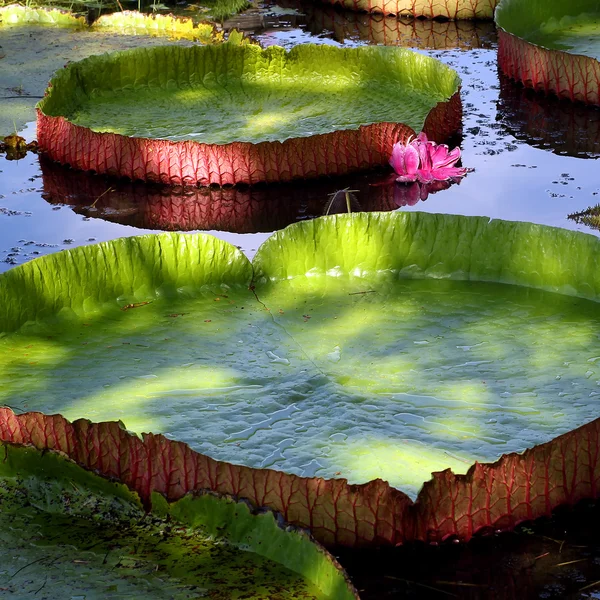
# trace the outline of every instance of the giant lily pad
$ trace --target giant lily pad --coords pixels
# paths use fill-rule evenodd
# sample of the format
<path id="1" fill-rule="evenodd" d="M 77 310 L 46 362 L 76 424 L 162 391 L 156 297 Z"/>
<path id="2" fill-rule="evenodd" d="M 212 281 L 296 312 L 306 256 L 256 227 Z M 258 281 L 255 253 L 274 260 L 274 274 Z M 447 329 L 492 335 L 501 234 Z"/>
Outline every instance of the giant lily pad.
<path id="1" fill-rule="evenodd" d="M 494 18 L 499 28 L 499 65 L 504 73 L 530 87 L 562 97 L 592 104 L 600 105 L 600 6 L 596 0 L 575 0 L 571 2 L 538 0 L 501 0 Z"/>
<path id="2" fill-rule="evenodd" d="M 70 65 L 56 74 L 38 110 L 38 135 L 40 148 L 54 159 L 77 168 L 172 184 L 226 184 L 284 180 L 328 174 L 341 174 L 387 163 L 393 144 L 423 129 L 434 139 L 442 140 L 460 127 L 461 111 L 457 73 L 438 61 L 403 49 L 371 47 L 349 49 L 302 44 L 289 52 L 275 46 L 264 50 L 254 45 L 221 44 L 216 46 L 151 48 L 91 57 Z"/>
<path id="3" fill-rule="evenodd" d="M 271 599 L 278 598 L 350 599 L 358 597 L 336 562 L 305 533 L 291 529 L 269 510 L 256 514 L 246 503 L 208 493 L 190 494 L 171 504 L 158 494 L 151 494 L 150 514 L 144 513 L 137 494 L 118 482 L 110 481 L 83 469 L 62 455 L 29 447 L 0 443 L 0 559 L 0 586 L 5 593 L 28 597 L 48 588 L 54 597 L 104 598 L 109 597 L 182 598 L 198 597 Z"/>
<path id="4" fill-rule="evenodd" d="M 133 457 L 126 470 L 112 473 L 142 491 L 149 470 L 144 457 L 149 452 L 178 455 L 177 466 L 155 474 L 169 498 L 201 486 L 232 493 L 280 510 L 289 521 L 311 528 L 321 541 L 350 544 L 391 543 L 456 535 L 466 539 L 481 527 L 506 526 L 543 514 L 559 504 L 597 495 L 597 418 L 598 238 L 538 225 L 415 213 L 362 214 L 320 219 L 291 226 L 265 242 L 252 264 L 232 246 L 208 236 L 167 234 L 119 240 L 46 257 L 10 271 L 0 278 L 1 402 L 18 410 L 61 414 L 68 418 L 121 419 L 130 430 L 160 432 L 212 457 L 197 455 L 186 446 L 153 435 L 142 441 L 117 429 L 88 431 L 87 425 L 4 416 L 10 441 L 33 442 L 37 431 L 56 431 L 55 442 L 80 462 L 80 444 L 99 435 L 110 436 Z M 415 497 L 432 472 L 449 468 L 463 476 L 443 471 L 421 490 L 416 505 L 394 487 Z"/>

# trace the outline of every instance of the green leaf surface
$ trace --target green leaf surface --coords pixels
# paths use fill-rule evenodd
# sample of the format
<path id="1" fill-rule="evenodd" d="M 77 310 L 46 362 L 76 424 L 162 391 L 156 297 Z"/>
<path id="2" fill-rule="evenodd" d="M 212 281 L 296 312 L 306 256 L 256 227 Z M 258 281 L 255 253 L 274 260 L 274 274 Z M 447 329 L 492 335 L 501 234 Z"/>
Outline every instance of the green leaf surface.
<path id="1" fill-rule="evenodd" d="M 534 44 L 548 48 L 591 57 L 600 60 L 600 3 L 596 0 L 577 0 L 566 2 L 559 0 L 550 1 L 542 0 L 502 0 L 496 12 L 495 19 L 497 24 L 505 30 Z"/>
<path id="2" fill-rule="evenodd" d="M 111 132 L 130 136 L 224 144 L 236 141 L 252 142 L 275 141 L 358 128 L 362 125 L 384 122 L 403 123 L 420 132 L 428 114 L 439 102 L 447 100 L 458 90 L 459 78 L 455 72 L 438 61 L 403 49 L 379 47 L 344 48 L 306 44 L 287 51 L 276 46 L 264 50 L 255 45 L 223 45 L 185 48 L 170 46 L 93 57 L 67 67 L 55 75 L 49 94 L 39 105 L 45 115 L 66 117 L 71 122 L 99 132 Z"/>
<path id="3" fill-rule="evenodd" d="M 354 484 L 381 477 L 414 497 L 431 472 L 449 468 L 463 474 L 475 460 L 492 462 L 505 452 L 519 452 L 595 419 L 598 380 L 598 240 L 591 236 L 530 224 L 416 213 L 360 214 L 319 219 L 292 226 L 268 239 L 254 259 L 254 289 L 247 289 L 253 272 L 249 261 L 233 247 L 207 236 L 166 234 L 121 240 L 50 256 L 10 271 L 0 278 L 0 301 L 6 308 L 0 347 L 0 401 L 21 411 L 34 410 L 99 421 L 121 419 L 131 430 L 161 432 L 215 458 L 254 467 L 270 467 L 305 476 L 346 477 Z"/>
<path id="4" fill-rule="evenodd" d="M 135 597 L 184 599 L 200 597 L 270 599 L 327 598 L 344 600 L 356 597 L 336 563 L 303 532 L 284 527 L 271 511 L 256 514 L 244 503 L 212 494 L 189 495 L 171 504 L 156 493 L 151 513 L 147 514 L 142 510 L 138 497 L 121 484 L 111 482 L 83 469 L 59 454 L 1 443 L 0 452 L 0 589 L 21 598 L 84 598 Z"/>

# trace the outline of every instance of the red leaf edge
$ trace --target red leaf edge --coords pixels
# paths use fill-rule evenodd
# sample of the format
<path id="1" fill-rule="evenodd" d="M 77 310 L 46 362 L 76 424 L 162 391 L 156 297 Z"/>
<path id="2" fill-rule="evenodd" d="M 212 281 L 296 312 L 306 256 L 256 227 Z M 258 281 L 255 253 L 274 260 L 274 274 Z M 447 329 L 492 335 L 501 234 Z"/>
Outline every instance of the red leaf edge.
<path id="1" fill-rule="evenodd" d="M 498 64 L 503 73 L 526 86 L 536 90 L 554 94 L 559 97 L 594 105 L 600 105 L 600 62 L 594 58 L 541 47 L 526 41 L 498 27 Z"/>
<path id="2" fill-rule="evenodd" d="M 280 182 L 326 175 L 340 175 L 387 164 L 394 144 L 399 141 L 405 142 L 416 134 L 407 124 L 379 123 L 363 126 L 356 130 L 346 130 L 277 142 L 250 143 L 238 142 L 222 145 L 183 141 L 178 142 L 97 132 L 71 123 L 63 117 L 47 116 L 37 109 L 37 134 L 39 148 L 54 160 L 85 171 L 92 170 L 98 173 L 172 185 L 205 185 L 254 184 L 260 182 Z M 444 142 L 451 134 L 460 130 L 462 117 L 460 94 L 456 93 L 448 101 L 438 103 L 429 113 L 424 128 L 429 137 L 435 141 Z"/>
<path id="3" fill-rule="evenodd" d="M 187 444 L 170 440 L 161 435 L 145 434 L 140 438 L 124 429 L 119 422 L 92 423 L 84 418 L 70 422 L 60 415 L 45 415 L 36 411 L 18 415 L 4 406 L 0 411 L 0 437 L 2 441 L 61 452 L 82 466 L 103 476 L 117 479 L 136 491 L 147 505 L 153 491 L 160 492 L 173 502 L 191 491 L 207 489 L 245 499 L 257 507 L 268 507 L 282 514 L 285 520 L 296 526 L 310 529 L 315 539 L 328 546 L 360 547 L 403 544 L 410 541 L 441 542 L 451 537 L 467 542 L 476 532 L 513 529 L 519 523 L 550 514 L 556 507 L 598 497 L 600 474 L 600 419 L 519 454 L 505 455 L 493 464 L 474 464 L 465 475 L 455 475 L 449 470 L 437 473 L 425 484 L 415 504 L 402 492 L 379 479 L 360 485 L 351 485 L 344 479 L 305 478 L 269 469 L 255 469 L 215 460 L 192 450 Z"/>

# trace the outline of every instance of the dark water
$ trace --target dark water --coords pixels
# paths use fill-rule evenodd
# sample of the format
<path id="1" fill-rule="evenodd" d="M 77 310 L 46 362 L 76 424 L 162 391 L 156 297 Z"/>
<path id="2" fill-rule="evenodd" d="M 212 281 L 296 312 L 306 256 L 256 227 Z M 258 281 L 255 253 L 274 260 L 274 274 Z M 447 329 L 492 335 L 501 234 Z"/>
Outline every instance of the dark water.
<path id="1" fill-rule="evenodd" d="M 340 562 L 349 572 L 363 600 L 441 600 L 445 598 L 458 598 L 462 600 L 568 600 L 600 599 L 600 507 L 593 504 L 580 504 L 573 510 L 561 510 L 551 519 L 546 519 L 518 528 L 515 532 L 476 537 L 465 545 L 448 543 L 438 546 L 414 545 L 409 548 L 374 551 L 340 551 L 338 555 Z"/>
<path id="2" fill-rule="evenodd" d="M 73 172 L 32 154 L 16 162 L 0 157 L 0 272 L 40 255 L 79 245 L 157 230 L 206 230 L 239 246 L 250 256 L 270 233 L 296 221 L 313 218 L 327 212 L 346 211 L 345 201 L 330 203 L 332 192 L 347 187 L 356 190 L 352 210 L 416 210 L 528 221 L 597 234 L 592 220 L 569 219 L 567 215 L 583 212 L 600 202 L 600 110 L 544 97 L 524 89 L 500 75 L 496 63 L 496 35 L 492 24 L 407 22 L 282 1 L 280 5 L 263 5 L 225 23 L 225 29 L 235 27 L 255 36 L 263 45 L 279 44 L 288 47 L 305 42 L 357 45 L 375 43 L 407 45 L 434 56 L 456 68 L 463 79 L 464 130 L 462 139 L 463 165 L 475 169 L 460 183 L 423 199 L 387 183 L 387 171 L 342 178 L 253 188 L 176 190 Z M 465 546 L 411 547 L 372 553 L 341 552 L 340 560 L 351 573 L 364 599 L 409 598 L 521 599 L 600 598 L 600 508 L 586 505 L 515 532 L 478 539 Z M 33 123 L 24 134 L 29 139 L 36 137 Z"/>

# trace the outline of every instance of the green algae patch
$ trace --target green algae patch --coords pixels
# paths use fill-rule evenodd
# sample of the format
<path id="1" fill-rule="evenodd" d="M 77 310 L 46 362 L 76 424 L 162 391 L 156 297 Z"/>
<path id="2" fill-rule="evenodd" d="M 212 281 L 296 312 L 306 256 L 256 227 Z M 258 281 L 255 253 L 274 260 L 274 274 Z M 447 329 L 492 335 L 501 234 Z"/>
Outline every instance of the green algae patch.
<path id="1" fill-rule="evenodd" d="M 209 236 L 168 234 L 126 239 L 54 255 L 10 271 L 0 278 L 0 298 L 5 310 L 0 343 L 0 402 L 21 411 L 35 410 L 97 421 L 121 419 L 131 431 L 162 433 L 216 459 L 307 476 L 344 476 L 353 484 L 381 478 L 414 497 L 431 472 L 449 468 L 463 474 L 475 460 L 494 462 L 499 456 L 545 442 L 596 418 L 599 317 L 596 238 L 542 226 L 462 217 L 402 213 L 326 218 L 291 226 L 265 243 L 252 264 L 236 249 Z"/>
<path id="2" fill-rule="evenodd" d="M 209 144 L 225 144 L 233 142 L 282 142 L 289 139 L 358 128 L 362 125 L 384 122 L 403 123 L 420 132 L 429 113 L 439 102 L 447 100 L 457 91 L 459 81 L 455 72 L 435 60 L 401 49 L 373 47 L 369 48 L 343 49 L 326 46 L 301 45 L 288 52 L 282 48 L 227 44 L 211 47 L 164 47 L 95 57 L 70 65 L 53 79 L 49 94 L 38 106 L 46 116 L 62 116 L 74 124 L 99 132 L 176 141 L 191 140 Z"/>
<path id="3" fill-rule="evenodd" d="M 223 496 L 199 493 L 170 504 L 156 493 L 150 513 L 143 510 L 137 495 L 122 484 L 109 481 L 83 469 L 59 454 L 1 443 L 0 448 L 0 585 L 4 591 L 25 597 L 46 589 L 64 597 L 104 598 L 116 594 L 128 597 L 168 598 L 213 597 L 267 599 L 273 598 L 348 599 L 356 597 L 336 563 L 303 532 L 287 528 L 269 511 L 257 514 L 248 505 Z"/>

